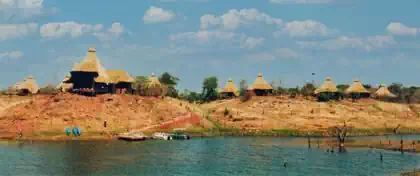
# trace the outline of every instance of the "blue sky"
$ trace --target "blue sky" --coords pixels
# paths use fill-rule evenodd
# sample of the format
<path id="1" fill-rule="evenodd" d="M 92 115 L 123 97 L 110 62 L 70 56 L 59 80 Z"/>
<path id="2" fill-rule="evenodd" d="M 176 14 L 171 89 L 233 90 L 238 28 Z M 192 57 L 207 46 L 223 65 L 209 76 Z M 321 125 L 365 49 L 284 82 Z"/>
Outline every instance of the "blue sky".
<path id="1" fill-rule="evenodd" d="M 267 81 L 280 80 L 283 87 L 294 87 L 312 79 L 311 73 L 316 72 L 315 80 L 318 84 L 326 77 L 332 77 L 337 84 L 349 84 L 358 77 L 362 82 L 374 85 L 385 83 L 400 82 L 406 85 L 419 86 L 420 56 L 420 1 L 416 0 L 395 1 L 391 0 L 231 0 L 136 0 L 113 1 L 93 0 L 86 1 L 78 0 L 67 1 L 56 0 L 0 0 L 0 88 L 5 88 L 29 75 L 33 75 L 41 86 L 49 83 L 56 84 L 71 70 L 73 63 L 81 61 L 86 54 L 88 47 L 97 47 L 97 53 L 105 67 L 111 69 L 124 69 L 133 75 L 149 75 L 153 72 L 160 74 L 166 71 L 180 78 L 179 88 L 200 91 L 203 79 L 210 76 L 217 76 L 222 87 L 230 77 L 238 84 L 240 79 L 246 79 L 250 85 L 254 80 L 258 72 L 262 72 Z"/>

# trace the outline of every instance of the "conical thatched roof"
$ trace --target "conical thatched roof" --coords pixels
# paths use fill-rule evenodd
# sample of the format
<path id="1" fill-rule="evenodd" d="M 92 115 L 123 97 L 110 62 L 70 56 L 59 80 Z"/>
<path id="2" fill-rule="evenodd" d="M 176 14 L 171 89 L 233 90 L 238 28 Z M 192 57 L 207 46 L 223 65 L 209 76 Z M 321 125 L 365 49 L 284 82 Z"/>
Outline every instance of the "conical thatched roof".
<path id="1" fill-rule="evenodd" d="M 95 48 L 90 48 L 89 47 L 87 56 L 84 59 L 80 64 L 75 64 L 72 71 L 75 72 L 94 72 L 98 73 L 99 76 L 95 79 L 96 82 L 107 83 L 109 82 L 108 77 L 108 76 L 105 71 L 105 69 L 102 65 L 99 58 L 97 57 Z"/>
<path id="2" fill-rule="evenodd" d="M 394 98 L 397 96 L 393 94 L 388 90 L 389 89 L 385 86 L 387 85 L 382 84 L 378 90 L 376 91 L 374 95 L 376 96 L 374 97 L 383 98 Z"/>
<path id="3" fill-rule="evenodd" d="M 32 76 L 29 76 L 25 78 L 23 82 L 19 83 L 19 85 L 17 85 L 19 90 L 27 90 L 31 93 L 34 94 L 38 93 L 39 89 L 39 87 L 36 81 Z"/>
<path id="4" fill-rule="evenodd" d="M 106 70 L 106 74 L 108 75 L 109 79 L 110 82 L 115 83 L 124 82 L 131 83 L 135 82 L 134 78 L 127 72 L 123 70 Z"/>
<path id="5" fill-rule="evenodd" d="M 323 84 L 317 89 L 316 89 L 314 93 L 317 94 L 324 92 L 329 92 L 333 93 L 338 91 L 338 90 L 335 83 L 333 82 L 331 78 L 327 77 Z"/>
<path id="6" fill-rule="evenodd" d="M 220 93 L 235 93 L 233 94 L 238 95 L 238 90 L 232 79 L 229 79 L 224 88 L 222 89 L 221 89 Z"/>
<path id="7" fill-rule="evenodd" d="M 69 82 L 71 78 L 71 76 L 70 75 L 66 75 L 65 77 L 56 88 L 57 89 L 59 89 L 64 92 L 72 88 L 73 86 L 73 84 Z"/>
<path id="8" fill-rule="evenodd" d="M 146 88 L 152 88 L 161 87 L 162 85 L 157 77 L 153 72 L 152 74 L 148 79 L 147 83 L 146 84 Z"/>
<path id="9" fill-rule="evenodd" d="M 270 90 L 274 89 L 264 80 L 262 73 L 259 73 L 253 85 L 252 86 L 253 89 L 256 90 L 254 89 L 265 90 Z"/>
<path id="10" fill-rule="evenodd" d="M 369 91 L 361 84 L 360 80 L 355 80 L 351 86 L 347 89 L 346 89 L 345 93 L 349 94 L 352 93 L 369 93 Z"/>

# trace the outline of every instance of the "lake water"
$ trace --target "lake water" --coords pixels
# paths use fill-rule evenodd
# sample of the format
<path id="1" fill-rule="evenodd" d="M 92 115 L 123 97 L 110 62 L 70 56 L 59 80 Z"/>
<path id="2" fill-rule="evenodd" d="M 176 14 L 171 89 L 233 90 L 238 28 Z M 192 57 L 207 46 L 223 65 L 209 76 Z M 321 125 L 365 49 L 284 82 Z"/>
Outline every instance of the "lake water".
<path id="1" fill-rule="evenodd" d="M 202 139 L 198 138 L 187 141 L 148 141 L 131 143 L 120 141 L 74 141 L 52 142 L 0 142 L 0 175 L 113 175 L 204 175 L 320 175 L 324 176 L 351 175 L 399 175 L 401 169 L 409 169 L 420 167 L 420 155 L 405 153 L 391 152 L 375 149 L 356 149 L 350 148 L 347 153 L 326 153 L 324 149 L 313 148 L 309 150 L 306 145 L 296 145 L 294 140 L 307 140 L 303 138 L 257 137 L 216 137 Z M 383 152 L 384 162 L 379 161 L 379 152 Z M 411 136 L 410 138 L 420 138 L 420 136 Z M 288 163 L 285 169 L 284 162 Z"/>

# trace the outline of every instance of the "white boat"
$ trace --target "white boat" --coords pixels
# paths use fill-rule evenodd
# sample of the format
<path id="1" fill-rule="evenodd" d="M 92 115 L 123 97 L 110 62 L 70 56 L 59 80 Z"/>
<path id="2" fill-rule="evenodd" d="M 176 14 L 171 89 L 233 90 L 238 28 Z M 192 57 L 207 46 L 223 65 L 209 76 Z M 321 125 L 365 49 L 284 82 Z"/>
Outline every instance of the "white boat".
<path id="1" fill-rule="evenodd" d="M 168 140 L 172 140 L 172 135 L 167 133 L 159 132 L 155 132 L 152 137 L 153 137 L 153 139 Z"/>

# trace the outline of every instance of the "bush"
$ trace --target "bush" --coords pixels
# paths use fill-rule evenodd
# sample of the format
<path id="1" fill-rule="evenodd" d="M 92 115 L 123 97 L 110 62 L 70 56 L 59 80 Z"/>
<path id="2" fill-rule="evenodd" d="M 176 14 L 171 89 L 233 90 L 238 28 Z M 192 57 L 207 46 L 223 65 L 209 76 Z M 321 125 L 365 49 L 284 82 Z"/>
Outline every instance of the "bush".
<path id="1" fill-rule="evenodd" d="M 47 86 L 40 89 L 39 88 L 39 93 L 42 94 L 57 94 L 58 92 L 57 88 L 56 90 L 55 87 L 51 85 L 47 85 Z"/>

